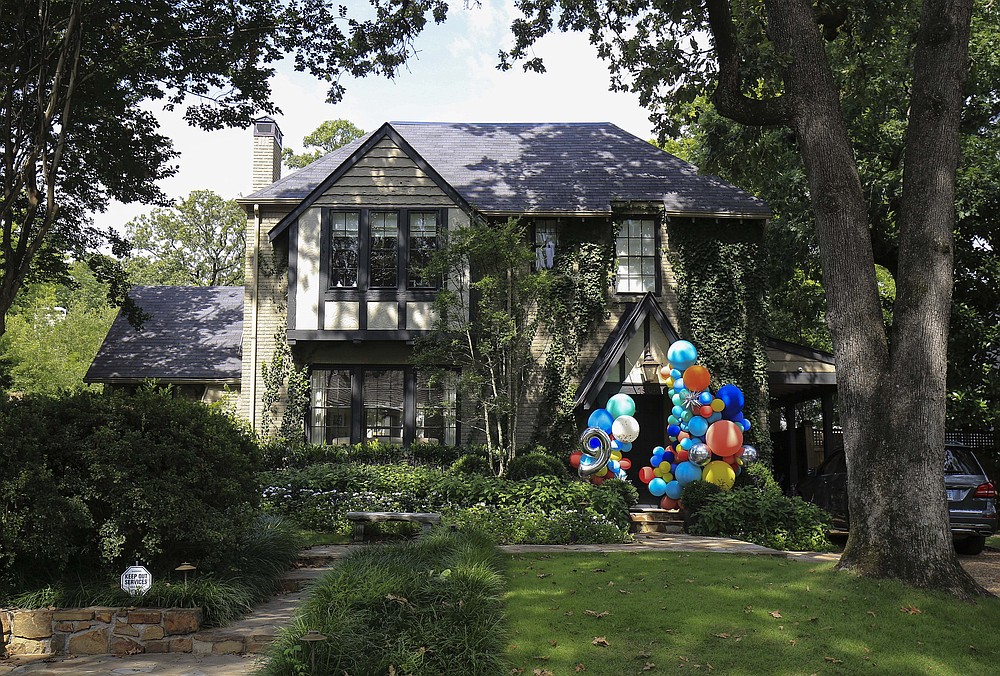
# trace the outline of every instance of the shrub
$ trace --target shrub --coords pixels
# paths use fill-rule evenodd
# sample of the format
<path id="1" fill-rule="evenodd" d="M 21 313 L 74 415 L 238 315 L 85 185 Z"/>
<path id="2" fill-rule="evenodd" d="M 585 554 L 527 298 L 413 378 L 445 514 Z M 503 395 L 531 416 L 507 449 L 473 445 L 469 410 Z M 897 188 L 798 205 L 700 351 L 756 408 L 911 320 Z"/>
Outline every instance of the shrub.
<path id="1" fill-rule="evenodd" d="M 774 477 L 770 468 L 763 463 L 758 462 L 745 469 L 737 477 L 733 488 L 740 489 L 751 489 L 763 494 L 778 495 L 782 495 L 783 491 Z"/>
<path id="2" fill-rule="evenodd" d="M 538 452 L 534 452 L 515 457 L 508 466 L 506 477 L 510 480 L 521 480 L 539 476 L 554 476 L 562 478 L 568 478 L 569 474 L 564 461 Z"/>
<path id="3" fill-rule="evenodd" d="M 253 519 L 260 492 L 254 472 L 259 452 L 247 431 L 228 416 L 194 402 L 171 398 L 162 392 L 143 390 L 133 395 L 104 395 L 87 392 L 55 398 L 36 396 L 0 403 L 0 574 L 5 568 L 24 583 L 57 577 L 70 571 L 116 569 L 139 558 L 155 569 L 170 569 L 185 559 L 208 568 L 220 563 L 224 552 L 236 545 L 235 539 Z"/>
<path id="4" fill-rule="evenodd" d="M 360 549 L 342 561 L 313 587 L 312 595 L 300 608 L 291 626 L 282 632 L 270 649 L 270 661 L 263 673 L 273 676 L 300 674 L 469 674 L 499 674 L 507 671 L 504 659 L 506 644 L 502 599 L 504 584 L 497 550 L 485 536 L 472 532 L 453 533 L 440 529 L 417 541 Z M 309 630 L 318 630 L 328 639 L 304 647 L 299 638 Z"/>
<path id="5" fill-rule="evenodd" d="M 473 454 L 467 454 L 460 457 L 451 467 L 451 472 L 462 475 L 493 476 L 494 473 L 487 458 L 481 455 Z"/>
<path id="6" fill-rule="evenodd" d="M 470 508 L 457 510 L 446 516 L 445 523 L 462 530 L 471 529 L 483 531 L 499 544 L 586 544 L 631 542 L 631 537 L 627 530 L 620 529 L 612 520 L 591 511 L 577 510 L 554 511 L 548 514 L 540 511 L 526 511 L 520 508 L 475 506 Z"/>
<path id="7" fill-rule="evenodd" d="M 303 468 L 312 464 L 331 463 L 348 463 L 390 465 L 404 464 L 414 466 L 447 467 L 464 455 L 477 455 L 485 458 L 485 451 L 478 447 L 457 447 L 426 443 L 415 443 L 407 447 L 402 447 L 371 441 L 358 444 L 337 445 L 295 444 L 280 441 L 270 443 L 265 446 L 263 454 L 265 466 L 275 470 L 285 468 Z"/>
<path id="8" fill-rule="evenodd" d="M 814 551 L 826 551 L 832 548 L 826 534 L 830 523 L 830 516 L 820 508 L 797 497 L 788 497 L 778 494 L 761 492 L 754 489 L 743 488 L 721 493 L 710 498 L 697 514 L 697 519 L 690 529 L 693 534 L 732 537 L 781 550 Z"/>

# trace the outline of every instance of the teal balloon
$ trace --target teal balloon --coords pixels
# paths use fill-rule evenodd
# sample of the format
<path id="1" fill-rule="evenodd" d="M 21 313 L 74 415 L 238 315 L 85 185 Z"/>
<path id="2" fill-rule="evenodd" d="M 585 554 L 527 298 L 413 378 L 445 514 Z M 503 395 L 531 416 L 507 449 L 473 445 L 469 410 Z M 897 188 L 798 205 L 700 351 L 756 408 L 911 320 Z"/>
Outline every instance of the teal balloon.
<path id="1" fill-rule="evenodd" d="M 668 418 L 668 423 L 671 425 L 679 425 L 680 421 L 678 417 L 675 415 L 670 415 Z"/>
<path id="2" fill-rule="evenodd" d="M 667 356 L 669 361 L 673 368 L 682 371 L 695 363 L 697 359 L 697 349 L 693 344 L 685 340 L 680 340 L 671 344 L 668 350 Z"/>
<path id="3" fill-rule="evenodd" d="M 688 422 L 688 431 L 693 436 L 701 437 L 704 436 L 708 428 L 708 423 L 706 419 L 700 416 L 695 416 Z"/>
<path id="4" fill-rule="evenodd" d="M 651 494 L 658 497 L 664 495 L 667 489 L 667 483 L 661 477 L 655 477 L 650 482 L 648 488 Z"/>
<path id="5" fill-rule="evenodd" d="M 627 394 L 619 393 L 609 398 L 606 408 L 615 419 L 621 416 L 633 416 L 636 409 L 635 401 Z"/>
<path id="6" fill-rule="evenodd" d="M 702 479 L 702 468 L 688 461 L 686 461 L 678 464 L 675 473 L 675 479 L 683 486 L 693 481 Z"/>

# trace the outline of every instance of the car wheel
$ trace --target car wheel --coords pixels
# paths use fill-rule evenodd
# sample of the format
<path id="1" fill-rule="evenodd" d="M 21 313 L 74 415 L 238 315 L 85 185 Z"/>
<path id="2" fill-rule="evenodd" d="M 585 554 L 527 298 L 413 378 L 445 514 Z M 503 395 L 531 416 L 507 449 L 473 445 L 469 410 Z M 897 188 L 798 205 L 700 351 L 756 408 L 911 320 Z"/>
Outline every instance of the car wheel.
<path id="1" fill-rule="evenodd" d="M 984 550 L 986 541 L 985 536 L 973 536 L 954 542 L 956 553 L 967 555 L 978 555 Z"/>

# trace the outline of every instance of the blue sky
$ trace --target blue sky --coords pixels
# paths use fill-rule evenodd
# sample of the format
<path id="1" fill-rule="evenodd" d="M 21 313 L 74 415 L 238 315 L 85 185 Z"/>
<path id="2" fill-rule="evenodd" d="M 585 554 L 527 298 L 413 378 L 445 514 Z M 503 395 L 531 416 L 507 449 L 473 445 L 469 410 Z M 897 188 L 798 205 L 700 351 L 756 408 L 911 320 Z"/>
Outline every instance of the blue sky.
<path id="1" fill-rule="evenodd" d="M 509 24 L 516 13 L 510 1 L 484 0 L 479 5 L 466 9 L 456 2 L 445 25 L 428 27 L 415 46 L 419 54 L 394 81 L 378 78 L 344 80 L 348 91 L 340 105 L 326 104 L 326 85 L 307 75 L 295 72 L 289 63 L 282 63 L 272 81 L 273 98 L 283 114 L 276 116 L 287 146 L 301 151 L 301 139 L 326 119 L 346 118 L 368 131 L 387 121 L 479 121 L 508 122 L 557 121 L 568 122 L 609 121 L 642 138 L 652 138 L 648 113 L 639 106 L 636 95 L 608 92 L 609 78 L 606 65 L 597 58 L 594 49 L 581 34 L 552 34 L 538 43 L 533 54 L 546 60 L 547 74 L 523 73 L 519 67 L 507 72 L 496 71 L 497 52 L 510 45 Z M 211 189 L 229 199 L 250 193 L 251 131 L 238 129 L 205 132 L 189 127 L 178 113 L 164 113 L 159 106 L 152 106 L 164 133 L 173 139 L 180 154 L 177 175 L 161 183 L 168 195 L 177 199 L 196 189 Z M 113 204 L 104 214 L 94 215 L 98 224 L 118 228 L 134 216 L 151 210 L 151 206 Z"/>

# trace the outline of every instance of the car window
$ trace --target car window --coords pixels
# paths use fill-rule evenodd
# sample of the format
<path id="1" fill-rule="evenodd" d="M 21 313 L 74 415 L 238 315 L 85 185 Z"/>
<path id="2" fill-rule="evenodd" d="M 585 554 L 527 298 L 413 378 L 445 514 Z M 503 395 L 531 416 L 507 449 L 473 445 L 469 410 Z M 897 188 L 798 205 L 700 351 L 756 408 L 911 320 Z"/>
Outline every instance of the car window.
<path id="1" fill-rule="evenodd" d="M 983 474 L 983 471 L 971 451 L 964 448 L 945 448 L 945 472 L 952 474 Z"/>

